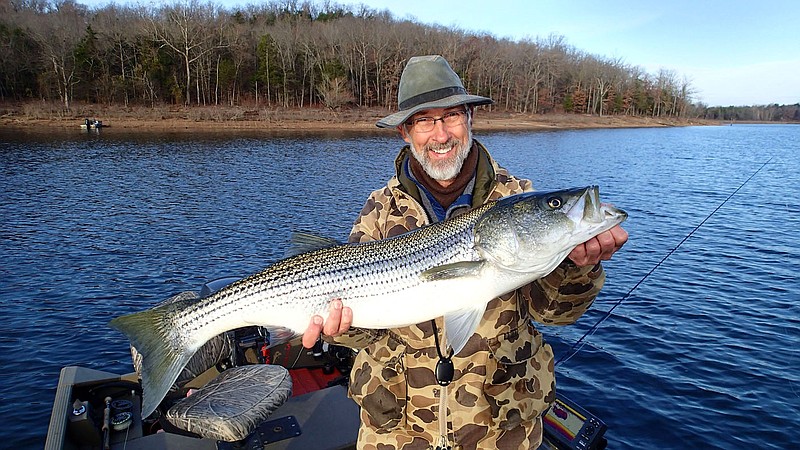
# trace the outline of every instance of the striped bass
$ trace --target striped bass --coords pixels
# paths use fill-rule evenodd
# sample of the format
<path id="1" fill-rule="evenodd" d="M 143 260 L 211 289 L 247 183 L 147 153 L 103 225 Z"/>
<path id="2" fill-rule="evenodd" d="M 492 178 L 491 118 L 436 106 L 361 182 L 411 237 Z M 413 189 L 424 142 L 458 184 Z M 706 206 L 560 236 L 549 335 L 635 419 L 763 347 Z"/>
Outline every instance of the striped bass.
<path id="1" fill-rule="evenodd" d="M 276 262 L 260 272 L 238 281 L 204 298 L 179 301 L 113 319 L 110 326 L 124 333 L 142 356 L 143 417 L 154 411 L 195 351 L 215 335 L 237 328 L 255 325 L 266 327 L 272 336 L 271 345 L 277 345 L 305 332 L 313 315 L 327 316 L 330 301 L 339 299 L 353 311 L 352 327 L 384 329 L 408 326 L 443 316 L 445 339 L 457 355 L 478 325 L 490 300 L 544 276 L 556 268 L 574 247 L 624 221 L 628 215 L 623 211 L 600 203 L 598 187 L 591 187 L 563 191 L 522 193 L 491 202 L 468 213 L 388 239 L 357 244 L 335 244 L 328 240 L 308 239 L 297 254 Z"/>

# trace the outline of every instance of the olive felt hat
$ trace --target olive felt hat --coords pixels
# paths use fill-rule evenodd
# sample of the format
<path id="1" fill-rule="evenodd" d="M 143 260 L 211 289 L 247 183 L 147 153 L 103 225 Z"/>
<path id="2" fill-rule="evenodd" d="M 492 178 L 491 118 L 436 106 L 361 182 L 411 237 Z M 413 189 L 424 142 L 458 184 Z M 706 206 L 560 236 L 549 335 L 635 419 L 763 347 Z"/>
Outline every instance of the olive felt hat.
<path id="1" fill-rule="evenodd" d="M 494 103 L 490 98 L 468 94 L 459 77 L 442 56 L 436 55 L 414 57 L 410 58 L 401 75 L 398 91 L 398 103 L 399 111 L 380 120 L 375 124 L 381 128 L 394 128 L 406 121 L 411 116 L 421 111 L 438 108 L 448 108 L 464 104 L 476 105 L 484 105 Z"/>

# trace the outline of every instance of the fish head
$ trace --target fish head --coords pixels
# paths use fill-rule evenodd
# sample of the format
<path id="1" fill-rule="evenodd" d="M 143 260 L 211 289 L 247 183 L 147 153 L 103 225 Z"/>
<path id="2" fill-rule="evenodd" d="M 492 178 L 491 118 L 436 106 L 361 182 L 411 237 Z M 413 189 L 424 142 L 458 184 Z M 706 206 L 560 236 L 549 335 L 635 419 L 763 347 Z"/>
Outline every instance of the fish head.
<path id="1" fill-rule="evenodd" d="M 503 198 L 484 214 L 475 226 L 475 247 L 482 258 L 503 269 L 515 272 L 534 272 L 539 277 L 549 273 L 578 245 L 624 221 L 628 214 L 614 206 L 600 203 L 598 186 L 588 187 L 546 192 L 529 192 Z"/>

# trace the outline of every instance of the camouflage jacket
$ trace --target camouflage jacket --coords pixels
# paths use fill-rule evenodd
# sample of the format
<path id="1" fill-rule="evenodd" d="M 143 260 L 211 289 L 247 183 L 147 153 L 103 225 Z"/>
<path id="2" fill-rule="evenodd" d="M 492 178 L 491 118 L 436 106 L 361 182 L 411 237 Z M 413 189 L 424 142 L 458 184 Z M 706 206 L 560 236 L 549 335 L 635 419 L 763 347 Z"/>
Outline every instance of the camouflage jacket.
<path id="1" fill-rule="evenodd" d="M 542 438 L 541 414 L 555 398 L 553 351 L 528 319 L 548 324 L 571 324 L 588 309 L 605 280 L 602 266 L 579 268 L 566 261 L 544 278 L 491 301 L 478 328 L 463 350 L 453 357 L 455 376 L 451 384 L 443 388 L 435 381 L 434 370 L 438 357 L 430 322 L 392 330 L 354 330 L 334 340 L 338 343 L 359 349 L 351 374 L 349 394 L 361 407 L 361 425 L 358 448 L 367 449 L 428 449 L 446 443 L 455 449 L 498 448 L 537 448 Z M 428 224 L 429 220 L 419 199 L 420 194 L 414 183 L 403 175 L 402 166 L 410 151 L 407 145 L 396 159 L 397 174 L 385 187 L 372 193 L 352 229 L 350 242 L 361 242 L 388 238 Z M 473 207 L 508 195 L 532 190 L 531 181 L 516 178 L 497 165 L 483 146 L 476 141 L 472 149 L 480 152 L 473 196 Z M 441 317 L 436 322 L 441 337 L 443 326 Z"/>

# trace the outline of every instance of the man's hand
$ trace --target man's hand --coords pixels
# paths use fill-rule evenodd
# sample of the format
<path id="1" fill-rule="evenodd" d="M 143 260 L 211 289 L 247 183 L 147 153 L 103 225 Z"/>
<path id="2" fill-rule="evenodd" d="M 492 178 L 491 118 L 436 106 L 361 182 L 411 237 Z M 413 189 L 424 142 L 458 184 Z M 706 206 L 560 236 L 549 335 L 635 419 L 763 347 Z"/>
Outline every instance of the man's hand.
<path id="1" fill-rule="evenodd" d="M 628 241 L 628 233 L 618 225 L 617 226 L 594 237 L 586 242 L 575 247 L 567 257 L 578 266 L 584 266 L 595 265 L 603 260 L 609 260 L 615 252 L 621 248 Z"/>
<path id="2" fill-rule="evenodd" d="M 329 336 L 339 336 L 348 330 L 352 322 L 352 310 L 348 307 L 344 307 L 340 299 L 334 299 L 330 304 L 328 318 L 323 322 L 323 318 L 318 315 L 312 316 L 311 321 L 307 329 L 303 334 L 302 343 L 305 348 L 312 348 L 322 333 Z"/>

